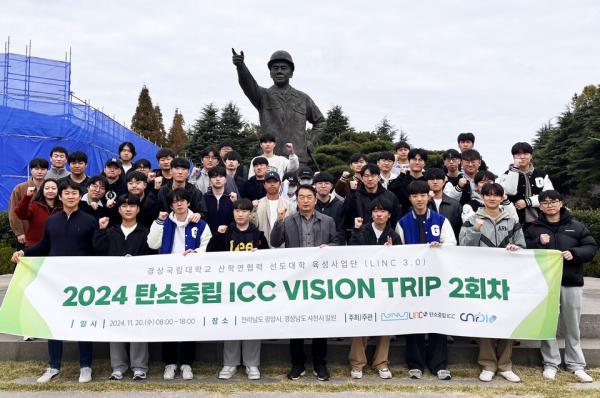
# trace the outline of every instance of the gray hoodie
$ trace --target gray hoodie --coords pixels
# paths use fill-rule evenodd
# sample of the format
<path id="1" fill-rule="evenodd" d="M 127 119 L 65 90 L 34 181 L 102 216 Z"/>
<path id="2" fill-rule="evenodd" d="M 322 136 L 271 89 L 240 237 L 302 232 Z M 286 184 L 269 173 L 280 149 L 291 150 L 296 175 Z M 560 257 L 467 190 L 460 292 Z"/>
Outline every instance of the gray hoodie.
<path id="1" fill-rule="evenodd" d="M 480 208 L 477 212 L 471 215 L 463 224 L 459 237 L 460 245 L 465 246 L 498 247 L 503 248 L 512 243 L 525 249 L 526 244 L 521 224 L 517 221 L 506 211 L 502 210 L 496 218 L 492 218 L 485 212 L 485 208 Z M 482 219 L 484 223 L 479 232 L 475 230 L 474 225 L 476 219 Z"/>

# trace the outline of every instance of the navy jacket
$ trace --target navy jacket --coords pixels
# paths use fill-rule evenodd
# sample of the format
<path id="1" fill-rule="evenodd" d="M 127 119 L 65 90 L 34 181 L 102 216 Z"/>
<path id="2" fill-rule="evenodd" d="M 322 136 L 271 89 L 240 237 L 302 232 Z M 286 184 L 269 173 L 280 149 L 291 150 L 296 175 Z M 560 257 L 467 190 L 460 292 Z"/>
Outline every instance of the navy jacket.
<path id="1" fill-rule="evenodd" d="M 77 209 L 68 218 L 66 213 L 62 211 L 51 216 L 47 219 L 42 239 L 35 245 L 24 250 L 25 256 L 83 256 L 92 255 L 93 249 L 92 242 L 94 233 L 97 228 L 97 220 L 90 215 Z"/>

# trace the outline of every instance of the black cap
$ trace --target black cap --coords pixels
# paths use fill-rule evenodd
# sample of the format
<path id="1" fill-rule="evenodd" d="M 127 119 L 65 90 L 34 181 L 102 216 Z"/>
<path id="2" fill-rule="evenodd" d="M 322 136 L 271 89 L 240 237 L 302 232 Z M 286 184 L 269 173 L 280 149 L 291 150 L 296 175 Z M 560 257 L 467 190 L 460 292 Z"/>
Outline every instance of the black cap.
<path id="1" fill-rule="evenodd" d="M 312 179 L 314 175 L 313 171 L 308 167 L 302 167 L 298 172 L 298 179 L 304 179 L 302 178 L 308 179 Z"/>
<path id="2" fill-rule="evenodd" d="M 334 178 L 330 173 L 326 172 L 320 172 L 315 175 L 313 179 L 313 183 L 324 182 L 328 182 L 332 184 L 334 184 Z"/>
<path id="3" fill-rule="evenodd" d="M 279 182 L 281 181 L 278 173 L 273 171 L 269 171 L 265 176 L 265 181 L 271 180 L 274 179 Z"/>
<path id="4" fill-rule="evenodd" d="M 106 161 L 105 166 L 106 167 L 113 165 L 115 165 L 120 168 L 121 166 L 122 168 L 122 162 L 116 158 L 111 158 Z"/>

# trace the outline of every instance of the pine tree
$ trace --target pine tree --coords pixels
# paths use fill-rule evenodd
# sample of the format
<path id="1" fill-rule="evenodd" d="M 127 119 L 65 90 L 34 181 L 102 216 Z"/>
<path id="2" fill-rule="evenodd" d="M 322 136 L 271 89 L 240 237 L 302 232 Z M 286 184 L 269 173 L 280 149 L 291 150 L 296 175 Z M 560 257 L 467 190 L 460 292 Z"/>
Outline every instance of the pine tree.
<path id="1" fill-rule="evenodd" d="M 241 146 L 244 139 L 243 130 L 244 124 L 240 113 L 238 107 L 231 102 L 229 102 L 221 111 L 219 120 L 218 131 L 221 141 L 230 141 L 237 150 L 242 150 Z"/>
<path id="2" fill-rule="evenodd" d="M 132 130 L 141 136 L 151 141 L 156 143 L 159 133 L 159 125 L 148 89 L 144 84 L 138 98 L 138 104 L 136 108 L 136 111 L 132 118 L 131 129 Z"/>
<path id="3" fill-rule="evenodd" d="M 375 132 L 379 140 L 393 142 L 396 135 L 397 131 L 387 118 L 388 117 L 384 117 L 381 121 L 376 127 Z"/>
<path id="4" fill-rule="evenodd" d="M 188 138 L 184 128 L 185 123 L 183 115 L 176 110 L 173 119 L 172 125 L 169 131 L 166 141 L 166 146 L 172 149 L 176 153 L 182 155 Z"/>
<path id="5" fill-rule="evenodd" d="M 188 157 L 198 164 L 201 160 L 201 151 L 210 146 L 216 146 L 222 140 L 219 136 L 219 111 L 212 102 L 211 103 L 203 107 L 200 118 L 196 120 L 190 129 L 186 146 L 186 150 Z"/>
<path id="6" fill-rule="evenodd" d="M 327 121 L 325 129 L 319 141 L 323 144 L 328 144 L 335 138 L 341 134 L 347 131 L 353 131 L 349 123 L 349 118 L 344 114 L 341 105 L 334 105 L 327 113 Z"/>
<path id="7" fill-rule="evenodd" d="M 166 135 L 167 135 L 164 124 L 163 120 L 163 116 L 159 106 L 158 103 L 154 108 L 155 115 L 157 119 L 158 125 L 158 130 L 157 139 L 156 141 L 157 145 L 162 146 L 166 141 Z"/>

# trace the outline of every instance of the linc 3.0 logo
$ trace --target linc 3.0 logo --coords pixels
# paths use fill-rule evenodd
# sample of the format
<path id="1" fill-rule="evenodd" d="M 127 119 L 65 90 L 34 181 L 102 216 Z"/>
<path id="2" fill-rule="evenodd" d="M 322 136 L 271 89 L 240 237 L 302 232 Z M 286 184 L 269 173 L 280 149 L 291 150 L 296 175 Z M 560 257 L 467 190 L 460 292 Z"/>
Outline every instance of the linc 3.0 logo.
<path id="1" fill-rule="evenodd" d="M 381 313 L 381 321 L 397 321 L 417 319 L 424 319 L 428 314 L 424 311 L 420 311 L 410 312 L 406 311 L 404 312 L 399 312 Z"/>

